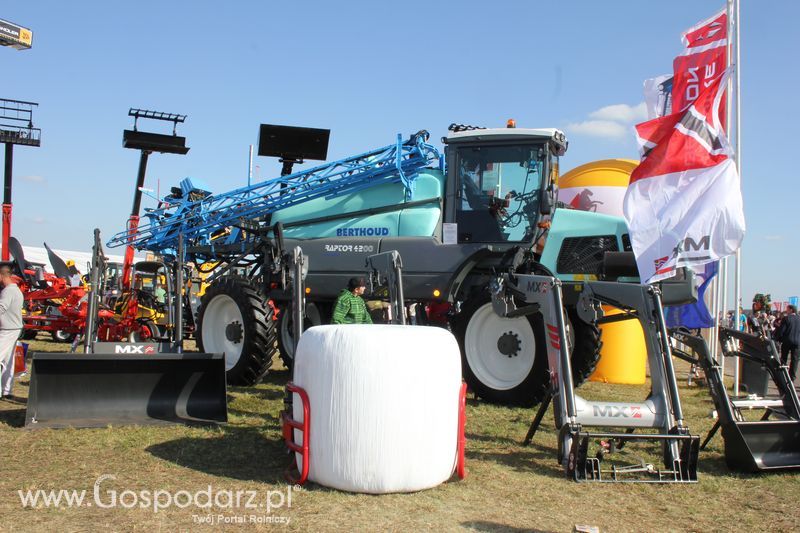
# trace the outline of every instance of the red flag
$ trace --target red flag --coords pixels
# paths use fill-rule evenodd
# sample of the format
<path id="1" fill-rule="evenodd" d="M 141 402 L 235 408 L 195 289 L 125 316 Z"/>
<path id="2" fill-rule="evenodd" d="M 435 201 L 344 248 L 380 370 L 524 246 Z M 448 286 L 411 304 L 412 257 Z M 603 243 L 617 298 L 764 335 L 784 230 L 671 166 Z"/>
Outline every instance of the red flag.
<path id="1" fill-rule="evenodd" d="M 722 77 L 717 77 L 685 111 L 676 111 L 669 115 L 636 125 L 636 130 L 641 152 L 641 162 L 631 175 L 630 185 L 640 179 L 693 169 L 709 168 L 729 158 L 730 152 L 728 144 L 722 133 L 719 121 L 715 120 L 721 101 L 723 88 L 721 85 Z"/>
<path id="2" fill-rule="evenodd" d="M 674 112 L 684 111 L 698 98 L 704 87 L 708 87 L 721 76 L 727 67 L 728 24 L 726 10 L 722 11 L 690 28 L 682 34 L 682 40 L 687 49 L 675 59 L 673 65 L 674 76 L 672 94 L 672 108 Z M 725 115 L 726 104 L 723 96 L 720 109 L 722 126 L 725 127 Z"/>
<path id="3" fill-rule="evenodd" d="M 745 227 L 738 173 L 730 157 L 732 152 L 719 120 L 719 110 L 727 77 L 727 71 L 703 87 L 698 97 L 686 110 L 637 125 L 637 135 L 642 152 L 641 164 L 632 173 L 624 202 L 624 213 L 630 229 L 631 240 L 641 277 L 646 282 L 652 282 L 672 276 L 677 266 L 699 266 L 731 254 L 738 248 L 744 235 Z"/>

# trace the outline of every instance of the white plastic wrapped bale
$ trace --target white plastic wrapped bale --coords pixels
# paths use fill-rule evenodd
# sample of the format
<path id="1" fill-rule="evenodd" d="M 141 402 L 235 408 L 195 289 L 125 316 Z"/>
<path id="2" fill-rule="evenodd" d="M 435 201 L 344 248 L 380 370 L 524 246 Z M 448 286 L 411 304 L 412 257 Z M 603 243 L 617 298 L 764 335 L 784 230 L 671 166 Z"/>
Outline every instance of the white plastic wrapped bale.
<path id="1" fill-rule="evenodd" d="M 450 478 L 456 465 L 461 381 L 461 364 L 459 348 L 455 339 L 447 330 L 433 327 L 390 325 L 330 325 L 311 328 L 303 333 L 296 352 L 293 382 L 307 392 L 310 404 L 309 469 L 308 479 L 322 485 L 346 491 L 370 493 L 411 492 L 436 486 Z M 293 394 L 293 419 L 303 421 L 303 413 L 300 395 Z M 302 432 L 295 431 L 295 443 L 302 444 Z M 298 466 L 302 471 L 302 456 L 296 453 Z"/>

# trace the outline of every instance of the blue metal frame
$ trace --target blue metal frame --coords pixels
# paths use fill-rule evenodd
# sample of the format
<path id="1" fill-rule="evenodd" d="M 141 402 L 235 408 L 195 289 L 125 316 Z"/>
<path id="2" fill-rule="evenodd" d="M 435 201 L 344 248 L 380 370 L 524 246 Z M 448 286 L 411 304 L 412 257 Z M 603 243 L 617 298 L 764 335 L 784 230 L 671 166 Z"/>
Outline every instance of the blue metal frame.
<path id="1" fill-rule="evenodd" d="M 435 147 L 427 143 L 427 132 L 419 132 L 404 142 L 399 134 L 396 143 L 361 154 L 318 166 L 311 169 L 219 194 L 212 194 L 196 189 L 188 178 L 181 182 L 182 195 L 178 198 L 174 195 L 165 197 L 159 208 L 150 210 L 144 216 L 150 220 L 140 226 L 133 236 L 126 229 L 114 235 L 107 244 L 110 248 L 132 244 L 135 248 L 161 252 L 176 250 L 179 234 L 183 235 L 187 245 L 210 245 L 211 235 L 240 224 L 242 220 L 250 221 L 298 204 L 321 197 L 328 199 L 357 192 L 376 185 L 400 182 L 405 187 L 407 201 L 413 198 L 415 179 L 420 171 L 436 162 L 441 167 L 441 158 Z M 234 230 L 218 243 L 229 244 L 241 239 L 241 232 Z"/>

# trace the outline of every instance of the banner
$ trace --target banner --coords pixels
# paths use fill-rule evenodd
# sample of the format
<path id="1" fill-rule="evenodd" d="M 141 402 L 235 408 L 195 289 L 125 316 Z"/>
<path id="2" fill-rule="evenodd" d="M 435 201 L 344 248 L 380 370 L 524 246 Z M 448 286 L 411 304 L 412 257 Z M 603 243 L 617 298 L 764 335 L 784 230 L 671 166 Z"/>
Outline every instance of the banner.
<path id="1" fill-rule="evenodd" d="M 686 50 L 673 61 L 673 70 L 672 109 L 675 113 L 684 111 L 696 101 L 702 91 L 713 84 L 724 72 L 727 66 L 728 24 L 726 10 L 722 11 L 690 28 L 681 35 Z M 724 130 L 726 123 L 726 105 L 724 96 L 719 110 L 721 123 Z"/>
<path id="2" fill-rule="evenodd" d="M 683 326 L 691 329 L 704 328 L 709 328 L 714 326 L 714 320 L 705 304 L 704 295 L 713 278 L 718 272 L 718 262 L 713 262 L 705 265 L 697 275 L 699 283 L 698 292 L 698 299 L 696 303 L 677 306 L 664 307 L 666 325 L 671 328 Z"/>
<path id="3" fill-rule="evenodd" d="M 11 46 L 18 49 L 27 49 L 31 48 L 32 42 L 32 31 L 7 21 L 0 19 L 0 44 Z"/>
<path id="4" fill-rule="evenodd" d="M 671 104 L 672 80 L 673 76 L 666 75 L 662 75 L 644 81 L 643 90 L 648 119 L 654 119 L 671 113 L 672 102 Z"/>
<path id="5" fill-rule="evenodd" d="M 745 224 L 739 178 L 728 141 L 722 130 L 718 113 L 729 71 L 701 91 L 697 99 L 686 110 L 637 125 L 636 129 L 642 155 L 640 165 L 633 171 L 623 204 L 624 214 L 630 229 L 631 241 L 642 281 L 650 283 L 673 276 L 677 267 L 703 265 L 734 253 L 739 247 L 744 236 Z"/>

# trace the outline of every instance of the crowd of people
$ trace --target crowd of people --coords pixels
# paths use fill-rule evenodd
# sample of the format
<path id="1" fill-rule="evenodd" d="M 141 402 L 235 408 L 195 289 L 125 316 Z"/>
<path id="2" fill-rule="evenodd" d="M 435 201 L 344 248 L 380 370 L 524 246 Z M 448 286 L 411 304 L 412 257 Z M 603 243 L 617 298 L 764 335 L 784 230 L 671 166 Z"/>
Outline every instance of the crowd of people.
<path id="1" fill-rule="evenodd" d="M 796 306 L 790 305 L 780 311 L 771 309 L 768 295 L 758 294 L 754 297 L 751 313 L 746 313 L 743 308 L 739 307 L 739 330 L 752 334 L 770 338 L 780 345 L 781 363 L 789 366 L 789 374 L 792 380 L 795 380 L 800 362 L 800 316 L 798 316 Z M 720 325 L 732 329 L 736 327 L 735 318 L 733 312 L 728 312 L 724 320 L 720 320 Z"/>

